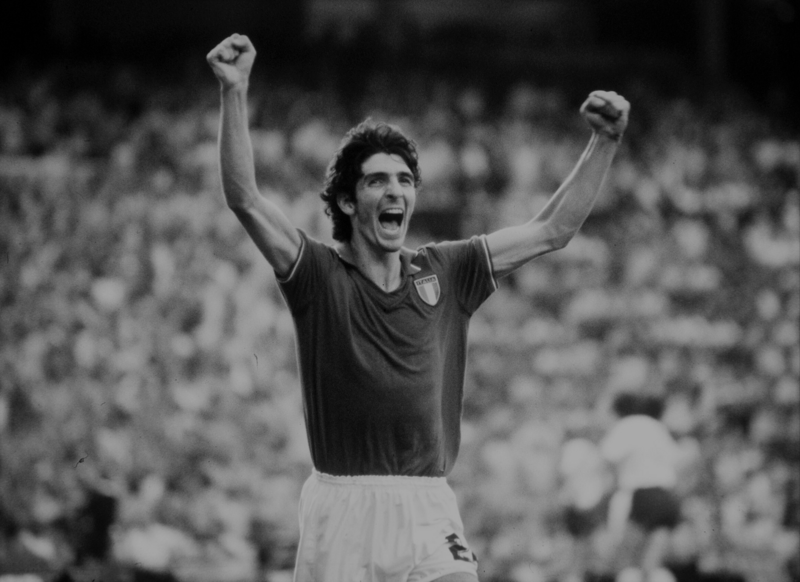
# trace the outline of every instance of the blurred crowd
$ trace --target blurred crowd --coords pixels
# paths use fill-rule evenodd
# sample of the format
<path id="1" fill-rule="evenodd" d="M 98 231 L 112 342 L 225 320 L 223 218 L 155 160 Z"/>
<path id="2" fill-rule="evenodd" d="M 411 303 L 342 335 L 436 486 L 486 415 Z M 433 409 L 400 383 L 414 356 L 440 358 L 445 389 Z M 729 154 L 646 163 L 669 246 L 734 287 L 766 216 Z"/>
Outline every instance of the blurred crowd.
<path id="1" fill-rule="evenodd" d="M 293 564 L 300 488 L 310 469 L 296 366 L 292 323 L 270 270 L 221 198 L 217 164 L 218 92 L 209 72 L 152 77 L 134 67 L 108 70 L 73 64 L 44 71 L 17 71 L 0 88 L 0 576 L 28 572 L 48 581 L 55 573 L 90 580 L 113 563 L 183 580 L 288 581 Z M 687 581 L 717 571 L 765 582 L 797 580 L 800 425 L 800 193 L 800 144 L 792 126 L 771 118 L 733 90 L 704 101 L 660 93 L 640 82 L 616 89 L 632 103 L 631 124 L 592 217 L 566 249 L 539 259 L 507 278 L 472 320 L 461 455 L 450 478 L 484 582 L 557 582 L 567 579 L 574 542 L 561 519 L 559 461 L 563 443 L 576 436 L 598 440 L 611 422 L 608 402 L 621 390 L 658 394 L 666 403 L 663 420 L 681 449 L 682 521 L 672 534 L 667 560 Z M 377 74 L 357 95 L 265 77 L 250 84 L 250 110 L 259 187 L 278 202 L 296 225 L 320 240 L 330 241 L 330 226 L 318 196 L 327 162 L 347 129 L 367 116 L 396 123 L 419 144 L 423 182 L 411 244 L 476 234 L 524 221 L 538 211 L 576 163 L 589 136 L 577 111 L 583 96 L 522 82 L 492 94 L 480 86 L 417 73 L 401 80 Z"/>

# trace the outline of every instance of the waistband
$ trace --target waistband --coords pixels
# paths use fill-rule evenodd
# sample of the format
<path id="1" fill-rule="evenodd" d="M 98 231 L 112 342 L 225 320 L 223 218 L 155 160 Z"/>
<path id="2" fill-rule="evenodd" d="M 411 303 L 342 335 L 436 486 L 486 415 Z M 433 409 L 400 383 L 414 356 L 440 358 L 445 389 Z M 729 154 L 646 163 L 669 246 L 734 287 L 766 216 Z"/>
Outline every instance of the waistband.
<path id="1" fill-rule="evenodd" d="M 330 475 L 312 468 L 312 475 L 318 482 L 334 485 L 355 485 L 378 486 L 415 486 L 434 487 L 449 486 L 445 477 L 416 476 L 394 475 L 348 475 L 344 476 Z"/>

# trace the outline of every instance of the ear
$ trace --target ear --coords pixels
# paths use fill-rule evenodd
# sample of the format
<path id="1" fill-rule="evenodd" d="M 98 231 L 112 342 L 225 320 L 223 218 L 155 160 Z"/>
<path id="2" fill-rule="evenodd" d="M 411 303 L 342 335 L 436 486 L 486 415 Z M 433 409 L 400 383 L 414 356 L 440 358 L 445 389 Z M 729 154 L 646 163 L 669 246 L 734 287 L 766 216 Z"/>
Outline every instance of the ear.
<path id="1" fill-rule="evenodd" d="M 346 215 L 351 216 L 355 215 L 356 208 L 355 197 L 347 194 L 342 193 L 338 194 L 336 200 L 339 207 Z"/>

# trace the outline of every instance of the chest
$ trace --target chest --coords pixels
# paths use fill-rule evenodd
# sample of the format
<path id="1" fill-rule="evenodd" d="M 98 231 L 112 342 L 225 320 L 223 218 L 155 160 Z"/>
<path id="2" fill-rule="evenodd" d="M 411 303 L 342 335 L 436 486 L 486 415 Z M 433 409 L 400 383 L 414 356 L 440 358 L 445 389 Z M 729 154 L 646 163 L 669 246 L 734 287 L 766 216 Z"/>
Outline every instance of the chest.
<path id="1" fill-rule="evenodd" d="M 429 272 L 413 276 L 406 276 L 397 290 L 386 293 L 353 269 L 343 269 L 330 279 L 322 307 L 329 325 L 345 331 L 354 340 L 363 344 L 370 344 L 381 350 L 391 349 L 401 355 L 410 356 L 441 342 L 446 330 L 458 317 L 458 311 L 443 276 Z"/>

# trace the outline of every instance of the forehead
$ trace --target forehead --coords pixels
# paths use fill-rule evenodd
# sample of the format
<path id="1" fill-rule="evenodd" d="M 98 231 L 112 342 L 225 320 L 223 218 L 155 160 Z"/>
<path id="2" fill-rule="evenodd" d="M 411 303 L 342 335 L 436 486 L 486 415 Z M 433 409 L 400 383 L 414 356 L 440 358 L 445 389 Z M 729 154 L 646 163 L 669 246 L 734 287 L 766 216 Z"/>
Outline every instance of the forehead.
<path id="1" fill-rule="evenodd" d="M 361 168 L 363 175 L 378 173 L 394 174 L 405 173 L 411 174 L 412 172 L 404 161 L 402 157 L 396 154 L 388 154 L 380 152 L 371 156 L 364 161 Z"/>

